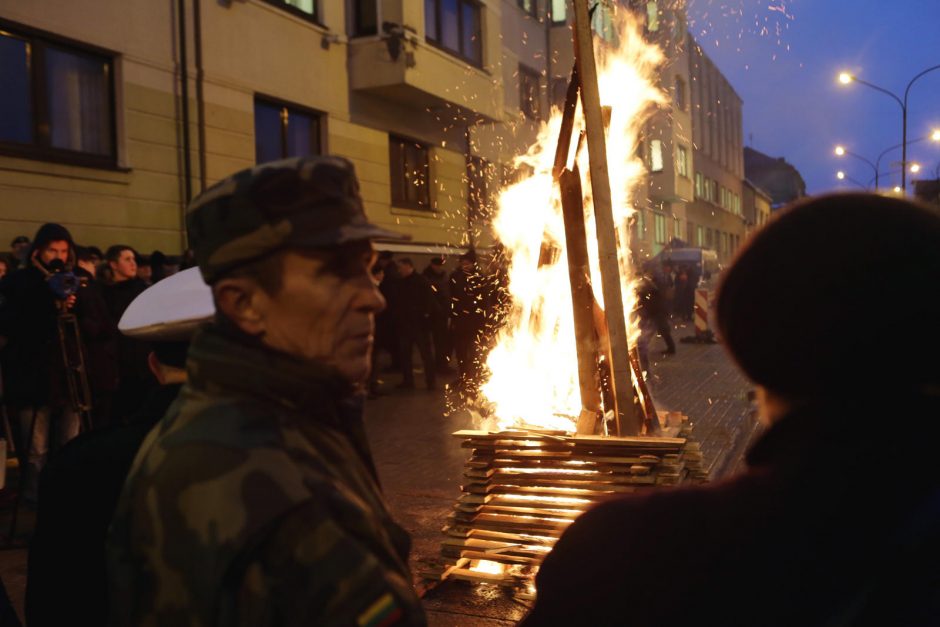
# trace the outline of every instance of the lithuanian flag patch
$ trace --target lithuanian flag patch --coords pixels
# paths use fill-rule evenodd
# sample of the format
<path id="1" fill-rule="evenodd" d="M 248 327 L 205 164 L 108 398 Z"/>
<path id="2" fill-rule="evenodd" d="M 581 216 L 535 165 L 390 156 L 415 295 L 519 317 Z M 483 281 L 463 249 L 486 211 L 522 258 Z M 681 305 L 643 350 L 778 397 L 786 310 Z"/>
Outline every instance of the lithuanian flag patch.
<path id="1" fill-rule="evenodd" d="M 373 603 L 357 618 L 357 624 L 361 627 L 385 627 L 393 624 L 399 620 L 402 616 L 402 611 L 391 593 L 386 593 Z"/>

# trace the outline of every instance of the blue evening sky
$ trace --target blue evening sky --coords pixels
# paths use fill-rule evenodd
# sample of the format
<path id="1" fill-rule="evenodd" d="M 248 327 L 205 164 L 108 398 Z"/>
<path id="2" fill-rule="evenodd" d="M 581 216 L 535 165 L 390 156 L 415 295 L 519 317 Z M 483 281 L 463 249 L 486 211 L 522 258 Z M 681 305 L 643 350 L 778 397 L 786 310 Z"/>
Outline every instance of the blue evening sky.
<path id="1" fill-rule="evenodd" d="M 783 156 L 800 170 L 811 193 L 855 186 L 835 178 L 838 169 L 865 185 L 875 176 L 873 168 L 850 156 L 836 157 L 832 152 L 837 143 L 873 162 L 882 151 L 901 142 L 901 106 L 891 98 L 860 84 L 840 85 L 835 78 L 844 69 L 901 97 L 909 80 L 928 67 L 940 64 L 940 0 L 688 0 L 689 29 L 744 100 L 744 143 L 771 156 Z M 940 144 L 926 141 L 911 145 L 910 141 L 928 135 L 932 129 L 940 128 L 940 69 L 919 79 L 910 91 L 908 129 L 909 161 L 917 161 L 925 167 L 919 176 L 932 178 L 940 162 Z M 886 155 L 881 161 L 881 172 L 896 171 L 902 154 L 899 149 Z M 882 175 L 881 186 L 900 184 L 900 174 Z"/>

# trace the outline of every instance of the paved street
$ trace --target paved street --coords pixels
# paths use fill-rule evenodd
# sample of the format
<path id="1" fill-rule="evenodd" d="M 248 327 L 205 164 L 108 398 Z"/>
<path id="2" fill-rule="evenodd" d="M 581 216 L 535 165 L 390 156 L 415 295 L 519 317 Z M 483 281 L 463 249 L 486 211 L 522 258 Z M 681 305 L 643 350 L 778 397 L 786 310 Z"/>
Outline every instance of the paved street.
<path id="1" fill-rule="evenodd" d="M 438 559 L 441 530 L 459 493 L 466 452 L 450 434 L 457 430 L 472 427 L 466 414 L 445 415 L 444 392 L 395 390 L 398 374 L 384 374 L 387 395 L 368 403 L 366 420 L 369 434 L 383 486 L 394 513 L 414 538 L 412 567 L 415 573 Z M 745 446 L 755 431 L 746 382 L 717 345 L 684 344 L 677 340 L 692 333 L 691 327 L 678 327 L 675 333 L 679 354 L 654 360 L 651 386 L 659 408 L 680 411 L 690 416 L 695 425 L 695 436 L 701 443 L 706 462 L 713 479 L 733 471 L 740 463 Z M 496 589 L 450 581 L 424 593 L 431 625 L 510 625 L 524 615 L 525 606 Z M 25 579 L 26 549 L 0 551 L 0 573 L 15 605 L 21 613 Z M 20 524 L 24 536 L 29 533 L 33 517 L 27 511 Z M 663 346 L 655 339 L 650 352 L 657 357 Z M 9 517 L 4 514 L 0 520 L 5 529 Z"/>
<path id="2" fill-rule="evenodd" d="M 387 374 L 389 395 L 370 402 L 367 411 L 367 425 L 383 486 L 396 516 L 414 537 L 412 568 L 417 574 L 425 564 L 438 560 L 442 528 L 460 492 L 461 477 L 467 453 L 450 434 L 456 430 L 474 427 L 465 414 L 445 416 L 443 392 L 432 393 L 422 390 L 402 392 L 393 389 L 398 375 Z M 651 386 L 658 408 L 679 411 L 690 416 L 695 425 L 694 435 L 701 442 L 707 468 L 713 480 L 734 471 L 741 465 L 744 450 L 757 429 L 748 397 L 749 385 L 729 360 L 720 346 L 680 343 L 680 338 L 695 333 L 691 325 L 678 327 L 674 333 L 679 354 L 659 359 L 662 343 L 655 339 L 651 347 L 653 378 Z M 524 615 L 526 607 L 496 589 L 457 582 L 448 582 L 426 593 L 425 602 L 432 625 L 493 625 L 512 624 Z"/>

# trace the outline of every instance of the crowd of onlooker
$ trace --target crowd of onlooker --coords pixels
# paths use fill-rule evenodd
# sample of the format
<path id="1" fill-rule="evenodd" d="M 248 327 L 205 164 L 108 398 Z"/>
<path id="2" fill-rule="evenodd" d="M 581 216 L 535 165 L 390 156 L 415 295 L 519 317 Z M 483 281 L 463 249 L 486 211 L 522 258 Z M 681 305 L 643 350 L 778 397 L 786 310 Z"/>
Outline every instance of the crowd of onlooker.
<path id="1" fill-rule="evenodd" d="M 76 245 L 66 227 L 52 223 L 43 225 L 31 240 L 23 235 L 13 239 L 9 255 L 0 255 L 0 362 L 4 407 L 9 425 L 4 429 L 20 443 L 28 463 L 25 499 L 35 499 L 37 477 L 52 446 L 64 444 L 84 428 L 99 428 L 130 417 L 156 383 L 146 364 L 150 350 L 146 344 L 120 334 L 116 326 L 127 307 L 148 286 L 179 270 L 185 259 L 169 257 L 157 250 L 145 257 L 127 245 L 114 245 L 103 252 L 97 247 Z M 63 344 L 78 341 L 90 395 L 90 409 L 84 417 L 76 409 L 75 393 L 63 355 Z M 69 327 L 62 327 L 59 315 L 64 313 L 73 315 L 78 329 L 77 337 L 60 337 Z"/>
<path id="2" fill-rule="evenodd" d="M 3 387 L 2 403 L 10 419 L 10 435 L 23 444 L 33 433 L 28 451 L 29 477 L 25 493 L 27 500 L 35 498 L 37 477 L 50 450 L 74 437 L 82 427 L 95 429 L 128 419 L 156 384 L 147 364 L 149 345 L 118 333 L 117 325 L 128 306 L 148 286 L 194 264 L 191 254 L 169 256 L 157 250 L 146 256 L 126 245 L 114 245 L 105 250 L 76 244 L 67 229 L 54 223 L 42 226 L 32 240 L 22 235 L 12 241 L 10 254 L 0 255 L 0 370 Z M 382 372 L 400 372 L 399 388 L 415 388 L 413 354 L 419 354 L 426 388 L 435 390 L 441 377 L 456 377 L 459 390 L 472 391 L 480 377 L 483 352 L 506 310 L 506 274 L 498 254 L 480 263 L 474 250 L 461 255 L 450 271 L 443 256 L 432 257 L 421 270 L 411 257 L 380 252 L 372 272 L 388 305 L 376 319 L 374 366 L 367 390 L 371 398 L 383 394 Z M 61 351 L 58 317 L 62 313 L 73 314 L 79 327 L 86 376 L 91 395 L 91 410 L 84 417 L 74 410 Z M 66 295 L 56 293 L 56 275 L 73 277 L 74 290 Z"/>
<path id="3" fill-rule="evenodd" d="M 460 256 L 453 271 L 447 272 L 445 257 L 433 256 L 420 272 L 412 258 L 405 256 L 395 258 L 391 252 L 381 252 L 373 269 L 373 274 L 387 303 L 386 309 L 377 316 L 373 359 L 374 365 L 368 392 L 373 397 L 382 393 L 379 384 L 382 369 L 375 361 L 388 355 L 388 368 L 401 373 L 400 388 L 414 388 L 413 354 L 416 348 L 421 360 L 427 389 L 435 389 L 439 375 L 456 375 L 459 389 L 466 391 L 472 390 L 480 378 L 483 356 L 505 314 L 508 305 L 507 282 L 502 257 L 496 253 L 483 268 L 473 250 Z"/>

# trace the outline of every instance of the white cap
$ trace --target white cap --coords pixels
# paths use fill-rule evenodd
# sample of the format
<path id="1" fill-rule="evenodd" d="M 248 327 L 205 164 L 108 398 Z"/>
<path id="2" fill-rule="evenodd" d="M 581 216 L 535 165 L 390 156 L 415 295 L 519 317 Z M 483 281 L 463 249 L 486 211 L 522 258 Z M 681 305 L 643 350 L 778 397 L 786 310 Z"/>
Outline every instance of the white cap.
<path id="1" fill-rule="evenodd" d="M 203 280 L 198 267 L 194 267 L 174 274 L 149 287 L 134 299 L 125 311 L 118 325 L 119 331 L 127 336 L 148 341 L 185 341 L 190 339 L 196 328 L 213 317 L 215 312 L 211 289 Z"/>

